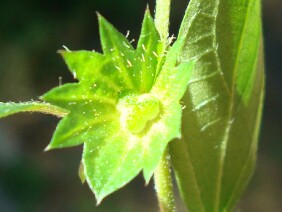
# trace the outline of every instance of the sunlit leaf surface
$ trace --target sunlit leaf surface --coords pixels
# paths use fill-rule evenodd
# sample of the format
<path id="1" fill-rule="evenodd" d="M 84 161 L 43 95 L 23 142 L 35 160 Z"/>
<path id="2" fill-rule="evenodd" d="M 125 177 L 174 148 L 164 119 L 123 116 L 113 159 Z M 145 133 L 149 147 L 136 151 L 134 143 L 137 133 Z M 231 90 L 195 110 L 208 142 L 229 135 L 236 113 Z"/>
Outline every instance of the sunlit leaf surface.
<path id="1" fill-rule="evenodd" d="M 166 43 L 162 41 L 156 29 L 152 18 L 147 10 L 143 21 L 140 38 L 135 50 L 128 40 L 100 15 L 98 15 L 101 41 L 103 54 L 89 51 L 77 51 L 63 50 L 59 51 L 71 72 L 78 82 L 65 84 L 55 88 L 43 95 L 41 99 L 51 104 L 55 108 L 64 108 L 68 113 L 58 124 L 51 141 L 46 150 L 83 145 L 82 163 L 79 169 L 79 175 L 83 183 L 86 180 L 96 197 L 98 204 L 106 196 L 125 185 L 142 171 L 147 184 L 153 174 L 156 167 L 163 155 L 169 141 L 181 137 L 181 120 L 182 108 L 180 101 L 186 90 L 191 71 L 194 63 L 186 60 L 181 63 L 177 57 L 183 42 L 177 42 L 169 49 Z M 20 104 L 8 105 L 2 110 L 0 104 L 0 111 L 3 116 L 18 112 L 33 109 L 33 102 L 25 106 Z M 39 103 L 35 106 L 40 107 Z"/>
<path id="2" fill-rule="evenodd" d="M 261 27 L 260 1 L 254 0 L 236 0 L 232 1 L 222 0 L 191 0 L 182 23 L 178 39 L 185 39 L 180 56 L 181 60 L 196 60 L 189 83 L 187 91 L 183 99 L 186 106 L 182 119 L 182 140 L 171 143 L 171 151 L 174 168 L 182 195 L 188 208 L 192 211 L 230 211 L 239 199 L 254 169 L 261 113 L 264 85 L 264 80 Z"/>

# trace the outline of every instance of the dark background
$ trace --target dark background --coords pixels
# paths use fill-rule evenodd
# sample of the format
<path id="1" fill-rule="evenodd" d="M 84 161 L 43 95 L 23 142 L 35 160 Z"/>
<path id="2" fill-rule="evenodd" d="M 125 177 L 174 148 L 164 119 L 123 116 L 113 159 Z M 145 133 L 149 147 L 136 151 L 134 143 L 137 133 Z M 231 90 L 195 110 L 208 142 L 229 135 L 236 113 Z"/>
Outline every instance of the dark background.
<path id="1" fill-rule="evenodd" d="M 63 61 L 56 52 L 65 45 L 72 50 L 84 49 L 100 51 L 97 22 L 95 11 L 99 11 L 103 15 L 124 34 L 131 29 L 129 39 L 138 38 L 144 11 L 148 2 L 152 11 L 154 7 L 154 0 L 83 0 L 79 1 L 71 0 L 52 1 L 26 0 L 2 0 L 0 6 L 0 101 L 26 101 L 36 98 L 59 83 L 59 76 L 62 76 L 63 83 L 73 81 Z M 77 174 L 82 148 L 78 147 L 44 153 L 43 149 L 47 146 L 57 123 L 58 119 L 51 116 L 39 114 L 19 114 L 0 121 L 0 211 L 123 211 L 157 211 L 157 203 L 153 190 L 153 185 L 144 188 L 144 181 L 140 176 L 124 188 L 115 193 L 105 200 L 100 207 L 96 207 L 94 196 L 86 184 L 82 186 Z M 282 62 L 282 37 L 281 16 L 282 0 L 264 0 L 263 17 L 265 43 L 267 84 L 263 122 L 260 139 L 257 168 L 254 176 L 240 203 L 240 211 L 256 212 L 275 212 L 281 211 L 282 188 L 281 184 L 282 174 L 281 168 L 282 102 L 281 96 L 282 86 L 281 70 Z M 171 34 L 176 33 L 187 4 L 186 0 L 176 0 L 172 6 Z"/>

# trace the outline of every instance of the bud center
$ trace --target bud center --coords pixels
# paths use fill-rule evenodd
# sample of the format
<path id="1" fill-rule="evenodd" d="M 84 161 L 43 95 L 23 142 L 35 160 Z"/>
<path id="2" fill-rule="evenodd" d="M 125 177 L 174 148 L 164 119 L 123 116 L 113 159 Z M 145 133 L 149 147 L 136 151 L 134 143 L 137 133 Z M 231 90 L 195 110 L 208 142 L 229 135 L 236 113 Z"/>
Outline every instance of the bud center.
<path id="1" fill-rule="evenodd" d="M 143 95 L 133 96 L 127 96 L 121 99 L 118 104 L 117 107 L 121 114 L 120 118 L 121 124 L 122 126 L 131 132 L 135 134 L 140 133 L 145 129 L 149 122 L 157 118 L 160 113 L 160 101 L 155 97 L 150 94 L 141 94 Z"/>

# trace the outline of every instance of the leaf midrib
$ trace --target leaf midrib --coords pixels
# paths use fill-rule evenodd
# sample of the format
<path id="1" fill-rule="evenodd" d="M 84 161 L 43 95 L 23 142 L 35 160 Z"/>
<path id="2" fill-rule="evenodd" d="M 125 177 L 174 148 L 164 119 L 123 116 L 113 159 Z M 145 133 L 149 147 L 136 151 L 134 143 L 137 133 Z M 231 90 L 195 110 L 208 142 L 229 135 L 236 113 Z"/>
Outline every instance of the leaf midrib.
<path id="1" fill-rule="evenodd" d="M 112 36 L 108 36 L 110 43 L 111 41 L 112 46 L 115 46 L 114 51 L 117 56 L 118 54 L 118 59 L 117 61 L 120 66 L 122 66 L 121 69 L 123 70 L 118 73 L 122 73 L 123 76 L 127 84 L 128 88 L 133 88 L 137 89 L 136 88 L 134 85 L 131 75 L 129 74 L 129 70 L 121 60 L 120 62 L 120 57 L 119 53 L 118 48 L 117 49 L 115 43 L 112 39 Z M 128 53 L 124 53 L 124 56 L 128 55 L 126 54 Z M 108 30 L 107 33 L 109 33 Z M 133 49 L 132 51 L 134 51 Z"/>
<path id="2" fill-rule="evenodd" d="M 105 122 L 105 123 L 110 121 L 116 117 L 112 114 L 108 116 L 103 116 L 98 119 L 93 120 L 95 121 L 88 122 L 88 123 L 84 125 L 80 125 L 80 127 L 78 128 L 72 128 L 75 130 L 73 130 L 65 135 L 66 136 L 61 136 L 60 142 L 66 141 L 67 140 L 71 138 L 71 137 L 75 137 L 74 135 L 78 134 L 80 135 L 84 133 L 84 132 L 89 130 L 89 126 L 93 127 L 97 125 L 98 124 Z M 85 126 L 87 126 L 86 128 L 82 128 Z M 51 142 L 52 144 L 52 141 Z"/>
<path id="3" fill-rule="evenodd" d="M 243 36 L 246 29 L 246 25 L 250 11 L 250 2 L 248 2 L 248 7 L 244 20 L 243 29 L 240 38 L 240 40 L 237 53 L 236 54 L 236 58 L 234 67 L 233 72 L 232 80 L 231 82 L 232 86 L 229 94 L 230 96 L 230 103 L 228 111 L 227 126 L 223 138 L 222 147 L 221 158 L 219 162 L 219 172 L 217 184 L 216 197 L 216 202 L 214 211 L 218 211 L 219 209 L 219 204 L 221 197 L 221 191 L 222 183 L 223 171 L 225 159 L 227 143 L 229 138 L 229 133 L 231 128 L 231 124 L 230 121 L 232 117 L 234 104 L 234 100 L 236 84 L 235 82 L 238 70 L 240 54 L 242 50 L 243 40 L 244 40 L 244 36 Z M 219 65 L 221 66 L 220 63 L 219 61 Z M 218 15 L 217 13 L 216 18 Z M 224 78 L 223 79 L 226 81 Z"/>

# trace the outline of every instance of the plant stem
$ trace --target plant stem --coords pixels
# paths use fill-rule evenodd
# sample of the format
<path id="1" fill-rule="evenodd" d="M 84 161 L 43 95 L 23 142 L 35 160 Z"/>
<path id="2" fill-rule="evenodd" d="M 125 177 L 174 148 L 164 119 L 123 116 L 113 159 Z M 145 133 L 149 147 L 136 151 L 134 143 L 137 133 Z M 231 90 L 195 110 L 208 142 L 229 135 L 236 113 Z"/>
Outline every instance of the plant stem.
<path id="1" fill-rule="evenodd" d="M 170 157 L 168 151 L 168 147 L 165 151 L 163 156 L 161 160 L 158 165 L 154 174 L 155 187 L 159 203 L 160 211 L 163 212 L 173 212 L 175 211 L 175 207 L 174 196 L 172 179 L 170 165 Z"/>
<path id="2" fill-rule="evenodd" d="M 31 102 L 15 103 L 14 102 L 4 103 L 0 102 L 0 118 L 8 116 L 16 113 L 23 112 L 40 112 L 42 113 L 54 115 L 59 117 L 63 117 L 67 115 L 69 111 L 68 111 L 64 109 L 50 104 L 45 102 L 33 101 L 29 101 Z"/>
<path id="3" fill-rule="evenodd" d="M 175 212 L 175 206 L 173 188 L 170 165 L 170 157 L 168 151 L 168 146 L 161 160 L 158 165 L 154 174 L 155 187 L 159 203 L 160 211 L 163 212 Z M 156 0 L 155 23 L 157 29 L 160 35 L 162 41 L 167 45 L 169 45 L 168 37 L 169 35 L 169 24 L 170 10 L 171 0 Z M 165 50 L 166 46 L 164 49 Z"/>
<path id="4" fill-rule="evenodd" d="M 156 4 L 155 19 L 155 24 L 158 31 L 160 35 L 161 39 L 167 43 L 167 39 L 169 34 L 169 24 L 170 8 L 171 0 L 156 0 Z"/>

